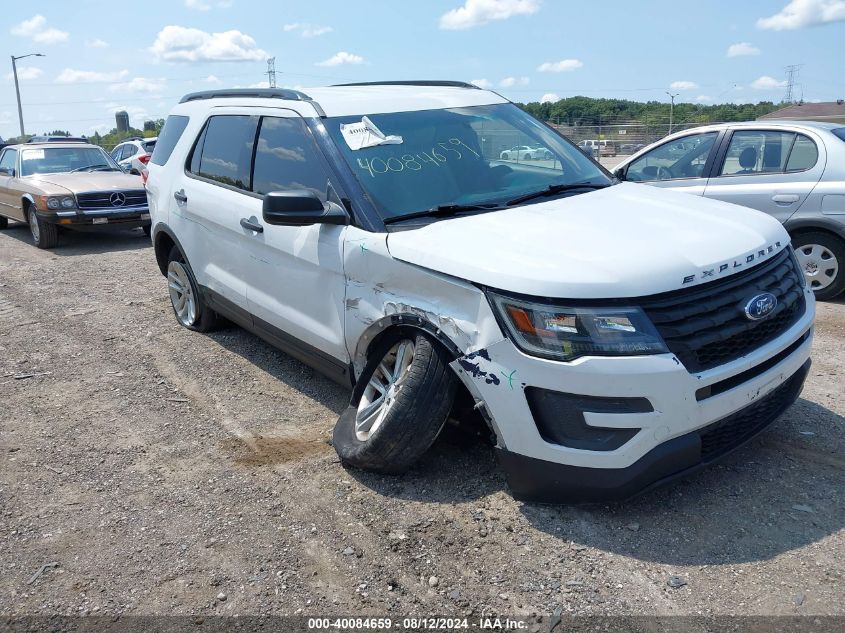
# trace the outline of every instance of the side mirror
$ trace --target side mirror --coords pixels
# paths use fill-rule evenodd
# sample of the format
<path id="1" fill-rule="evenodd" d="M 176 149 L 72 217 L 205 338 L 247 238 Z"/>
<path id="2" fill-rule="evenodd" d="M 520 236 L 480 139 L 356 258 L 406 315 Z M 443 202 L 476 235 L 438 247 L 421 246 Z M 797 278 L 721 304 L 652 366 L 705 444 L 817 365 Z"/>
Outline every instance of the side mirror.
<path id="1" fill-rule="evenodd" d="M 0 168 L 0 174 L 3 174 L 7 176 L 14 177 L 15 175 L 15 170 L 14 168 L 10 168 L 2 167 L 4 168 Z"/>
<path id="2" fill-rule="evenodd" d="M 314 192 L 307 190 L 293 190 L 288 191 L 271 192 L 265 195 L 263 202 L 262 214 L 265 222 L 272 225 L 291 226 L 304 226 L 317 224 L 347 225 L 348 217 L 345 211 L 335 203 L 323 203 Z"/>
<path id="3" fill-rule="evenodd" d="M 613 175 L 618 179 L 622 181 L 626 180 L 626 170 L 624 167 L 620 167 L 615 170 L 614 169 Z"/>

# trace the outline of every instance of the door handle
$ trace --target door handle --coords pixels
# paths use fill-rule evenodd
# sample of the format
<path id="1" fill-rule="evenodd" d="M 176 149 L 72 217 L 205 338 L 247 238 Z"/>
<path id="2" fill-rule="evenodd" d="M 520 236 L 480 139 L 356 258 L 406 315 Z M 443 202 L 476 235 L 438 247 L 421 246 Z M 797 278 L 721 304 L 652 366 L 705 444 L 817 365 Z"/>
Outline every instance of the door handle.
<path id="1" fill-rule="evenodd" d="M 796 194 L 777 194 L 772 196 L 772 200 L 776 203 L 781 204 L 790 204 L 794 203 L 798 201 L 800 197 Z"/>
<path id="2" fill-rule="evenodd" d="M 257 233 L 263 233 L 264 227 L 256 223 L 253 223 L 250 219 L 244 218 L 240 218 L 240 225 L 244 228 L 248 230 L 253 231 Z"/>
<path id="3" fill-rule="evenodd" d="M 188 199 L 184 192 L 184 190 L 179 190 L 175 192 L 174 193 L 174 197 L 177 202 L 181 204 L 182 204 L 186 203 Z"/>

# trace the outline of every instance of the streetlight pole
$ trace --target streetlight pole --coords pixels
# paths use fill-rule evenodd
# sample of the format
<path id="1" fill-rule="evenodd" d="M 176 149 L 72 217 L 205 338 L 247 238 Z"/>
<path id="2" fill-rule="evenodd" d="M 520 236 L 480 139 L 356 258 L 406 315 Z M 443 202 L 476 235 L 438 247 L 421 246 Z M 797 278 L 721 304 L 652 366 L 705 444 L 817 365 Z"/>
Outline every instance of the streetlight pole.
<path id="1" fill-rule="evenodd" d="M 20 56 L 11 56 L 17 100 L 17 105 L 19 117 L 20 130 L 21 138 L 25 135 L 24 125 L 18 78 L 16 66 L 16 60 L 22 59 L 27 57 L 34 56 L 43 57 L 45 54 L 36 53 Z"/>
<path id="2" fill-rule="evenodd" d="M 670 114 L 669 129 L 668 134 L 672 134 L 673 122 L 674 98 L 678 96 L 678 93 L 673 94 L 667 91 L 666 93 L 670 98 L 671 102 L 670 109 Z"/>

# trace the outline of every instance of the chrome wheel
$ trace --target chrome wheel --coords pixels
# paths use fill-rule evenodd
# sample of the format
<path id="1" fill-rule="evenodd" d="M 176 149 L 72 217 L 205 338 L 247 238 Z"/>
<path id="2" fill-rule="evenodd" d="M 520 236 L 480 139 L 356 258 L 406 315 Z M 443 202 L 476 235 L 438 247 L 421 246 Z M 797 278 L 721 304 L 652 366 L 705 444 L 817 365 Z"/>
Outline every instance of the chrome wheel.
<path id="1" fill-rule="evenodd" d="M 183 326 L 192 326 L 196 323 L 197 313 L 196 301 L 186 268 L 182 263 L 174 260 L 169 263 L 167 273 L 170 298 L 178 320 Z"/>
<path id="2" fill-rule="evenodd" d="M 815 291 L 825 289 L 835 281 L 838 275 L 839 263 L 833 252 L 825 246 L 818 244 L 806 244 L 797 248 L 795 253 L 803 273 L 810 288 Z"/>
<path id="3" fill-rule="evenodd" d="M 29 223 L 30 230 L 35 243 L 38 244 L 40 241 L 40 230 L 38 224 L 36 213 L 34 210 L 31 210 L 28 215 Z"/>
<path id="4" fill-rule="evenodd" d="M 370 438 L 378 429 L 395 403 L 396 397 L 406 379 L 414 357 L 415 347 L 413 341 L 405 339 L 399 342 L 390 349 L 381 361 L 368 382 L 358 406 L 355 423 L 355 433 L 358 440 L 363 442 Z"/>

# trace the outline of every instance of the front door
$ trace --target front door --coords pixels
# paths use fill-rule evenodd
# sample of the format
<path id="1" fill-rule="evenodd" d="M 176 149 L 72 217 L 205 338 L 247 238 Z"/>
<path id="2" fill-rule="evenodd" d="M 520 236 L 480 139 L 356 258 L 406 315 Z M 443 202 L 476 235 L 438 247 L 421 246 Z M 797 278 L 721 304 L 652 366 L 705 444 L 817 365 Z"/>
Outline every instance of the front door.
<path id="1" fill-rule="evenodd" d="M 707 175 L 719 132 L 694 133 L 681 137 L 677 137 L 658 146 L 635 159 L 626 167 L 625 180 L 681 191 L 698 195 L 703 195 L 707 182 Z"/>

